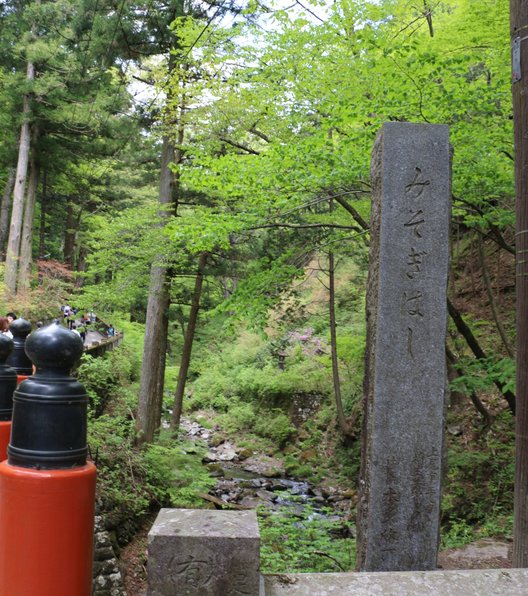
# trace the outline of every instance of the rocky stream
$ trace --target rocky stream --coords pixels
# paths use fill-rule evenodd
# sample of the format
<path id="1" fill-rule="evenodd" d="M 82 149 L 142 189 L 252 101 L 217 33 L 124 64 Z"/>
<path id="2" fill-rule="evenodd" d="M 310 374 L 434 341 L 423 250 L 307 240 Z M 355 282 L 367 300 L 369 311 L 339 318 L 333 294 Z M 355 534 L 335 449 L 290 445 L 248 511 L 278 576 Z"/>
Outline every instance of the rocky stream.
<path id="1" fill-rule="evenodd" d="M 356 494 L 353 490 L 330 486 L 317 487 L 302 479 L 291 478 L 286 475 L 282 460 L 260 453 L 253 453 L 247 449 L 238 447 L 230 441 L 224 439 L 214 430 L 207 429 L 196 422 L 184 420 L 181 427 L 190 439 L 205 442 L 208 450 L 203 460 L 212 476 L 218 477 L 215 487 L 202 497 L 219 507 L 244 508 L 255 508 L 262 504 L 276 511 L 290 508 L 293 515 L 308 504 L 317 512 L 323 510 L 334 521 L 342 520 L 345 527 L 350 528 L 351 513 L 355 505 Z"/>

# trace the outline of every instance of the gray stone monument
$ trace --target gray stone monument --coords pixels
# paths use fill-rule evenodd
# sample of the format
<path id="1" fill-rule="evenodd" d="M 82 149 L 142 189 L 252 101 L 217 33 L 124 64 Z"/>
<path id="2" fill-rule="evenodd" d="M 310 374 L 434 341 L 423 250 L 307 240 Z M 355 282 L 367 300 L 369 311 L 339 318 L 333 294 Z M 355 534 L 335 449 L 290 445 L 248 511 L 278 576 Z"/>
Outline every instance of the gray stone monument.
<path id="1" fill-rule="evenodd" d="M 374 145 L 371 164 L 372 196 L 370 262 L 367 296 L 367 336 L 365 386 L 365 406 L 358 520 L 358 571 L 435 570 L 438 550 L 446 377 L 445 344 L 447 324 L 446 290 L 448 277 L 451 180 L 449 134 L 447 125 L 385 123 Z"/>
<path id="2" fill-rule="evenodd" d="M 259 552 L 260 542 L 256 511 L 228 511 L 173 509 L 162 509 L 148 535 L 148 596 L 257 596 L 259 592 Z"/>

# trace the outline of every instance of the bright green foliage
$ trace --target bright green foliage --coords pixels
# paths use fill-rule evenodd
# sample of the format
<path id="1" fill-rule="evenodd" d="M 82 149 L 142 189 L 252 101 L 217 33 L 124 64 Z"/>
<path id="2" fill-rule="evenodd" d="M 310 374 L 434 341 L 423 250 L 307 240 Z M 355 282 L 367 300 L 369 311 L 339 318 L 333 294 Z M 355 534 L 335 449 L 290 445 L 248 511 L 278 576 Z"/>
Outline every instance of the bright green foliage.
<path id="1" fill-rule="evenodd" d="M 173 507 L 196 508 L 203 506 L 203 500 L 198 493 L 206 493 L 215 485 L 215 479 L 210 477 L 205 467 L 201 464 L 202 458 L 205 454 L 205 447 L 190 441 L 179 441 L 150 445 L 147 449 L 144 458 L 149 479 L 152 485 L 165 489 L 164 500 Z"/>
<path id="2" fill-rule="evenodd" d="M 243 225 L 290 221 L 301 213 L 295 209 L 321 195 L 346 193 L 351 200 L 367 188 L 369 155 L 375 133 L 386 120 L 404 120 L 450 124 L 454 151 L 454 193 L 467 201 L 458 212 L 466 222 L 486 226 L 487 220 L 502 225 L 512 222 L 510 204 L 503 200 L 512 195 L 511 133 L 509 75 L 508 13 L 505 1 L 465 2 L 444 2 L 433 7 L 434 37 L 430 37 L 425 16 L 407 2 L 390 0 L 379 5 L 350 1 L 334 3 L 324 23 L 280 11 L 274 15 L 275 27 L 272 31 L 251 30 L 251 42 L 235 51 L 243 68 L 230 67 L 228 80 L 211 80 L 209 90 L 217 100 L 206 102 L 202 110 L 208 125 L 188 149 L 189 166 L 181 170 L 185 185 L 215 198 L 215 227 L 226 226 L 218 221 L 223 215 L 234 233 Z M 183 234 L 192 221 L 170 229 L 171 234 Z M 201 216 L 193 223 L 199 230 L 202 220 Z M 303 211 L 304 221 L 310 221 L 310 213 Z M 472 208 L 473 202 L 483 214 Z"/>
<path id="3" fill-rule="evenodd" d="M 157 508 L 165 506 L 186 507 L 195 507 L 203 504 L 197 493 L 206 492 L 214 483 L 201 463 L 201 459 L 206 451 L 192 443 L 187 443 L 182 441 L 149 446 L 145 452 L 133 448 L 134 427 L 132 421 L 120 417 L 104 415 L 89 423 L 89 448 L 99 468 L 98 483 L 98 493 L 104 504 L 106 511 L 112 511 L 124 519 L 132 520 L 147 513 L 153 507 Z"/>
<path id="4" fill-rule="evenodd" d="M 134 366 L 135 358 L 127 348 L 127 337 L 124 345 L 96 359 L 85 355 L 77 374 L 90 396 L 90 412 L 88 430 L 88 443 L 91 455 L 98 467 L 98 495 L 102 499 L 106 511 L 111 512 L 119 519 L 127 519 L 137 524 L 143 515 L 154 509 L 165 506 L 192 507 L 202 505 L 197 493 L 206 492 L 215 483 L 201 463 L 205 448 L 192 442 L 181 441 L 171 441 L 162 437 L 157 443 L 142 450 L 134 447 L 135 425 L 131 414 L 136 406 L 136 398 L 131 386 L 135 373 Z M 106 405 L 106 412 L 101 414 Z"/>
<path id="5" fill-rule="evenodd" d="M 452 381 L 451 385 L 452 390 L 462 392 L 468 394 L 474 391 L 489 391 L 497 381 L 503 384 L 503 392 L 508 391 L 515 393 L 515 361 L 510 358 L 500 358 L 493 356 L 485 359 L 461 358 L 456 366 L 463 373 Z"/>
<path id="6" fill-rule="evenodd" d="M 355 541 L 349 537 L 345 538 L 350 530 L 350 525 L 341 520 L 336 521 L 331 510 L 325 509 L 318 511 L 308 504 L 301 504 L 292 511 L 271 511 L 264 507 L 258 509 L 259 528 L 261 539 L 260 553 L 261 557 L 261 573 L 293 573 L 340 572 L 353 570 L 355 562 Z"/>
<path id="7" fill-rule="evenodd" d="M 119 350 L 106 352 L 104 356 L 96 358 L 88 354 L 84 354 L 77 372 L 78 378 L 85 387 L 90 398 L 90 414 L 95 417 L 102 413 L 109 401 L 137 376 L 137 372 L 134 368 L 135 355 L 125 347 Z"/>

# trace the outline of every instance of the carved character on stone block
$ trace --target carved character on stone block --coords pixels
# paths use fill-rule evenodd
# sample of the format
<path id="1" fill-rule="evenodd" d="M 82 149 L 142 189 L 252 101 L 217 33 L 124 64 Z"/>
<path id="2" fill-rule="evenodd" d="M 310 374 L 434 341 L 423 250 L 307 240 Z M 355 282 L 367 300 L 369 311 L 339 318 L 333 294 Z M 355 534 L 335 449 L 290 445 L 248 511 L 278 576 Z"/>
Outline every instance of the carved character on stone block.
<path id="1" fill-rule="evenodd" d="M 427 518 L 420 509 L 414 509 L 414 510 L 409 519 L 406 526 L 407 531 L 412 532 L 423 532 L 426 527 Z"/>
<path id="2" fill-rule="evenodd" d="M 422 318 L 424 316 L 423 307 L 423 293 L 417 289 L 409 292 L 403 292 L 403 304 L 405 312 L 410 316 L 414 317 L 418 317 Z"/>
<path id="3" fill-rule="evenodd" d="M 400 461 L 396 456 L 392 455 L 388 455 L 385 462 L 386 480 L 386 484 L 391 484 L 398 481 L 398 472 Z"/>
<path id="4" fill-rule="evenodd" d="M 174 570 L 176 574 L 182 578 L 182 582 L 196 589 L 205 588 L 211 579 L 213 572 L 213 567 L 210 562 L 204 559 L 200 559 L 192 555 L 188 555 L 184 558 L 178 560 L 175 556 L 171 561 L 170 568 Z"/>
<path id="5" fill-rule="evenodd" d="M 248 577 L 242 572 L 240 572 L 234 576 L 230 576 L 232 584 L 229 590 L 228 596 L 248 596 L 253 595 L 254 591 L 248 584 Z"/>
<path id="6" fill-rule="evenodd" d="M 397 515 L 399 507 L 400 495 L 399 491 L 391 487 L 383 493 L 382 512 L 382 519 L 384 523 L 389 523 Z"/>
<path id="7" fill-rule="evenodd" d="M 405 186 L 405 193 L 408 198 L 415 199 L 422 197 L 425 190 L 431 184 L 430 180 L 425 177 L 422 172 L 421 168 L 417 167 L 415 169 L 415 174 L 413 179 L 410 183 Z"/>
<path id="8" fill-rule="evenodd" d="M 390 526 L 386 526 L 383 530 L 380 535 L 387 543 L 395 542 L 399 539 L 399 534 L 397 530 Z"/>
<path id="9" fill-rule="evenodd" d="M 414 331 L 411 327 L 408 327 L 407 332 L 408 332 L 407 337 L 407 352 L 409 356 L 413 359 L 414 359 L 413 341 L 413 337 Z"/>
<path id="10" fill-rule="evenodd" d="M 406 274 L 407 277 L 412 280 L 416 278 L 419 273 L 421 273 L 421 268 L 423 263 L 423 259 L 428 253 L 425 251 L 419 251 L 412 247 L 407 256 L 407 260 L 406 263 L 408 267 Z"/>
<path id="11" fill-rule="evenodd" d="M 422 227 L 426 221 L 424 216 L 424 212 L 421 208 L 417 210 L 409 210 L 412 216 L 404 223 L 404 227 L 411 228 L 414 234 L 417 238 L 422 238 Z"/>

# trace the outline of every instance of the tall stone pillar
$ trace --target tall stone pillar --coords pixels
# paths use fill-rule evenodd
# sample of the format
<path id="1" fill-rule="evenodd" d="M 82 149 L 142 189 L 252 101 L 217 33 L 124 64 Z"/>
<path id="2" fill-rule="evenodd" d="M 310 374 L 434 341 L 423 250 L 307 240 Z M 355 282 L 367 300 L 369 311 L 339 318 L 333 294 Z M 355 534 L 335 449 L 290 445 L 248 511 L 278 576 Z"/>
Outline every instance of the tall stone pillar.
<path id="1" fill-rule="evenodd" d="M 367 335 L 362 466 L 358 512 L 358 570 L 363 571 L 431 570 L 435 568 L 438 548 L 446 375 L 445 348 L 447 321 L 446 293 L 448 280 L 450 205 L 451 190 L 449 133 L 448 126 L 392 122 L 384 124 L 373 149 L 371 170 L 372 198 L 370 263 L 367 297 Z"/>

